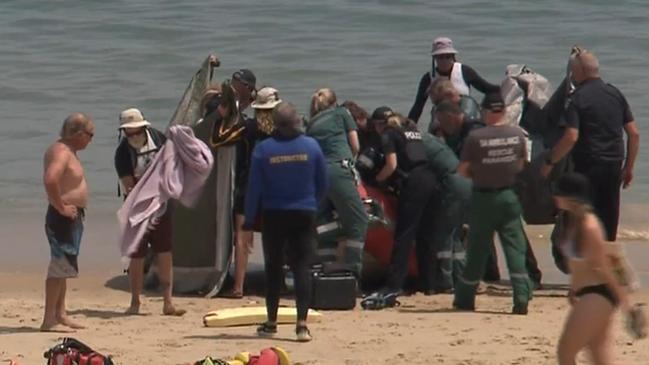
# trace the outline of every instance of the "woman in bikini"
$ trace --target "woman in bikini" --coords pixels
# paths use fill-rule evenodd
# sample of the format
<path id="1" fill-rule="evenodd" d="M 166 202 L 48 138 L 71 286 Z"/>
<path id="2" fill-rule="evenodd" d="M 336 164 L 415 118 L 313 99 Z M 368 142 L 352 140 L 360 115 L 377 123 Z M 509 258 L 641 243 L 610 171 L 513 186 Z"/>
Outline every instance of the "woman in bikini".
<path id="1" fill-rule="evenodd" d="M 568 258 L 571 276 L 569 299 L 572 307 L 558 345 L 558 357 L 560 365 L 576 364 L 576 356 L 585 346 L 591 354 L 593 363 L 603 365 L 612 363 L 611 338 L 612 319 L 618 306 L 624 313 L 630 313 L 632 309 L 626 287 L 622 285 L 619 277 L 615 274 L 611 259 L 607 253 L 608 245 L 614 244 L 605 241 L 602 224 L 593 211 L 590 201 L 589 186 L 588 180 L 582 174 L 570 173 L 560 178 L 554 187 L 554 196 L 557 207 L 567 213 L 568 223 L 561 239 L 563 251 Z"/>

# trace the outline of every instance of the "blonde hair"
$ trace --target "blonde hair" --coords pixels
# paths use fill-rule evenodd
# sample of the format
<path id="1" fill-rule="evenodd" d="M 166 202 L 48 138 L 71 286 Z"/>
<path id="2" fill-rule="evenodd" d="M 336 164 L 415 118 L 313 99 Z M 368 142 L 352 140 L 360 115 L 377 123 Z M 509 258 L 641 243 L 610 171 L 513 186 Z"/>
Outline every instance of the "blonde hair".
<path id="1" fill-rule="evenodd" d="M 77 112 L 69 115 L 65 120 L 62 126 L 60 133 L 60 137 L 63 139 L 71 138 L 78 133 L 86 130 L 88 125 L 91 121 L 91 117 L 83 113 Z"/>
<path id="2" fill-rule="evenodd" d="M 312 117 L 321 112 L 331 107 L 335 104 L 337 100 L 336 95 L 332 89 L 326 88 L 319 89 L 312 95 L 310 109 L 310 116 Z"/>
<path id="3" fill-rule="evenodd" d="M 255 109 L 255 117 L 259 130 L 267 135 L 271 135 L 274 131 L 276 127 L 273 118 L 273 109 Z"/>
<path id="4" fill-rule="evenodd" d="M 435 80 L 431 86 L 430 91 L 430 97 L 434 104 L 437 104 L 446 99 L 449 93 L 456 92 L 456 88 L 450 80 L 446 79 L 440 79 Z"/>
<path id="5" fill-rule="evenodd" d="M 407 118 L 400 114 L 397 113 L 392 115 L 387 119 L 387 126 L 395 128 L 402 128 L 406 126 L 407 122 Z"/>

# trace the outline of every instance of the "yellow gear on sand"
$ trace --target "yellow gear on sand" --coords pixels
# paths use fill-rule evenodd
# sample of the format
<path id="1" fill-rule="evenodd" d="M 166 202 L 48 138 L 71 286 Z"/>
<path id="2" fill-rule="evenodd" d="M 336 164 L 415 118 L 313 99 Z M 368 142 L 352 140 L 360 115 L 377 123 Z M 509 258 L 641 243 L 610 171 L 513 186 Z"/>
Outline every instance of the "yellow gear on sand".
<path id="1" fill-rule="evenodd" d="M 234 360 L 237 360 L 243 363 L 243 365 L 247 365 L 250 361 L 250 352 L 239 352 L 234 356 Z"/>
<path id="2" fill-rule="evenodd" d="M 287 351 L 280 347 L 272 347 L 271 349 L 276 353 L 279 359 L 280 363 L 279 365 L 291 365 L 291 361 Z"/>
<path id="3" fill-rule="evenodd" d="M 271 349 L 277 356 L 279 360 L 279 365 L 292 365 L 289 355 L 287 351 L 280 347 L 271 347 Z M 251 356 L 250 352 L 240 352 L 235 355 L 233 360 L 228 361 L 229 365 L 247 365 L 250 361 L 250 356 Z"/>

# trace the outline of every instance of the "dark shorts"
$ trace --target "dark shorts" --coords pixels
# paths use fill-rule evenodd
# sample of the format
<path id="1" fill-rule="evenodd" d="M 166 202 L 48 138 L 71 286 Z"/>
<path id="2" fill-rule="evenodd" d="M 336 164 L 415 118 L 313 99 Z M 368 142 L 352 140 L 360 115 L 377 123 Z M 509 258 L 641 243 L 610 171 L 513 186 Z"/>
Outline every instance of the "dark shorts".
<path id="1" fill-rule="evenodd" d="M 599 284 L 601 285 L 587 286 L 582 288 L 575 293 L 575 297 L 580 297 L 587 294 L 597 294 L 603 296 L 607 300 L 615 307 L 619 304 L 617 299 L 613 292 L 609 289 L 607 285 L 603 284 Z"/>
<path id="2" fill-rule="evenodd" d="M 159 220 L 155 228 L 146 233 L 141 242 L 137 251 L 130 256 L 130 258 L 142 258 L 146 257 L 149 247 L 155 254 L 170 252 L 172 249 L 172 234 L 171 207 L 167 204 L 167 210 Z"/>
<path id="3" fill-rule="evenodd" d="M 49 243 L 51 258 L 48 269 L 47 278 L 73 278 L 78 276 L 78 257 L 83 230 L 83 221 L 85 214 L 84 208 L 78 208 L 78 213 L 77 218 L 71 219 L 60 214 L 54 207 L 50 205 L 47 210 L 45 222 L 45 232 Z"/>

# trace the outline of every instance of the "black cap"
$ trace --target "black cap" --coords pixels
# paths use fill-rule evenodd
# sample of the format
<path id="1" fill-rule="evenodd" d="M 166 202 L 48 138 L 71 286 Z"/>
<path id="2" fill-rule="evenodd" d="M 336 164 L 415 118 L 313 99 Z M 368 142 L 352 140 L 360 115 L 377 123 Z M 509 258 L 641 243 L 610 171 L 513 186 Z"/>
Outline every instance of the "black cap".
<path id="1" fill-rule="evenodd" d="M 555 196 L 560 196 L 575 199 L 588 204 L 591 200 L 591 193 L 589 180 L 582 174 L 571 172 L 563 175 L 552 185 L 552 191 Z"/>
<path id="2" fill-rule="evenodd" d="M 256 78 L 254 74 L 251 70 L 247 69 L 241 69 L 233 73 L 232 78 L 233 79 L 237 80 L 253 88 L 257 87 L 256 86 Z"/>
<path id="3" fill-rule="evenodd" d="M 500 91 L 496 92 L 492 92 L 485 95 L 482 101 L 481 108 L 484 109 L 489 110 L 493 112 L 500 112 L 504 110 L 505 104 Z"/>
<path id="4" fill-rule="evenodd" d="M 382 106 L 377 108 L 376 108 L 372 114 L 370 120 L 375 123 L 386 123 L 388 118 L 394 114 L 394 112 L 390 107 L 386 106 Z"/>

